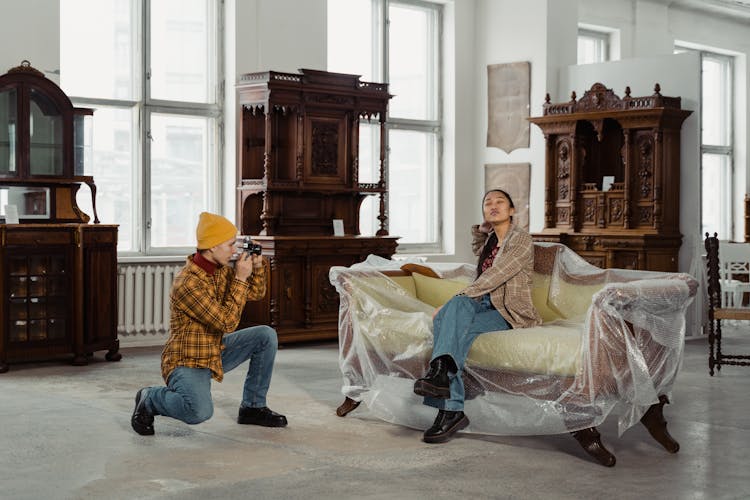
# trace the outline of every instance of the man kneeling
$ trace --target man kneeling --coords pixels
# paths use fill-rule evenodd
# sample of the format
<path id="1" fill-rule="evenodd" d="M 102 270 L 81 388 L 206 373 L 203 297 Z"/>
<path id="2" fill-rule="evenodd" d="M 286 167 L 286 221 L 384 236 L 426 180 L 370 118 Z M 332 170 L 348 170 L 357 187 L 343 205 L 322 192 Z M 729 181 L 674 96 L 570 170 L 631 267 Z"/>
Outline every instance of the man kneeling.
<path id="1" fill-rule="evenodd" d="M 154 415 L 168 416 L 190 424 L 197 424 L 212 417 L 211 378 L 221 383 L 225 371 L 230 371 L 250 359 L 237 421 L 241 424 L 252 424 L 273 427 L 287 426 L 286 417 L 270 410 L 266 405 L 266 396 L 270 383 L 277 346 L 277 334 L 270 326 L 256 326 L 236 331 L 246 300 L 259 300 L 265 295 L 267 278 L 262 255 L 242 253 L 233 267 L 228 264 L 235 252 L 237 228 L 223 216 L 202 212 L 196 229 L 197 252 L 187 258 L 187 262 L 175 279 L 170 296 L 170 336 L 162 352 L 161 367 L 167 386 L 145 387 L 137 391 L 131 425 L 139 435 L 154 435 Z"/>

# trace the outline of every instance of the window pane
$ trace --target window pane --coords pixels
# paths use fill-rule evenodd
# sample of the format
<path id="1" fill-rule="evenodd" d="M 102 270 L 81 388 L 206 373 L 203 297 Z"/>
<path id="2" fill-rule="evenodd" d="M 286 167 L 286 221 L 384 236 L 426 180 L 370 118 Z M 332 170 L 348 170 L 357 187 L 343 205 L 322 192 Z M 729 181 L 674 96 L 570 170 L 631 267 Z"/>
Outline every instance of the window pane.
<path id="1" fill-rule="evenodd" d="M 159 0 L 151 3 L 151 29 L 150 90 L 152 98 L 168 100 L 194 102 L 214 102 L 210 65 L 210 52 L 214 47 L 211 27 L 213 17 L 212 0 Z"/>
<path id="2" fill-rule="evenodd" d="M 61 20 L 60 35 L 61 87 L 68 95 L 93 98 L 124 99 L 138 99 L 134 71 L 137 64 L 134 50 L 135 15 L 130 0 L 65 0 L 60 3 L 60 16 Z"/>
<path id="3" fill-rule="evenodd" d="M 213 145 L 211 141 L 215 121 L 209 118 L 159 114 L 152 114 L 151 119 L 151 247 L 195 247 L 194 226 L 200 212 L 210 209 L 209 200 L 210 187 L 215 183 L 213 174 Z"/>
<path id="4" fill-rule="evenodd" d="M 437 147 L 438 143 L 436 134 L 401 130 L 391 130 L 389 134 L 389 214 L 398 214 L 398 217 L 389 217 L 389 234 L 402 237 L 398 243 L 437 243 L 437 181 L 438 177 L 437 166 Z"/>
<path id="5" fill-rule="evenodd" d="M 730 156 L 704 153 L 702 157 L 702 227 L 701 234 L 717 232 L 720 239 L 731 239 L 731 202 L 732 198 L 731 185 L 731 165 Z"/>
<path id="6" fill-rule="evenodd" d="M 702 141 L 704 145 L 719 145 L 724 146 L 729 145 L 731 136 L 730 103 L 731 74 L 729 59 L 704 55 L 702 62 L 702 128 Z"/>
<path id="7" fill-rule="evenodd" d="M 597 63 L 606 61 L 606 44 L 604 39 L 590 36 L 579 35 L 578 37 L 577 54 L 578 64 L 582 64 Z"/>
<path id="8" fill-rule="evenodd" d="M 93 175 L 97 190 L 97 213 L 102 224 L 119 224 L 118 235 L 118 251 L 133 251 L 138 250 L 135 219 L 136 205 L 140 197 L 140 189 L 135 196 L 138 163 L 133 152 L 135 147 L 134 139 L 137 128 L 137 113 L 134 108 L 122 108 L 97 106 L 93 116 L 93 169 L 85 175 Z M 93 218 L 91 195 L 88 187 L 84 185 L 79 191 L 77 197 L 77 204 L 84 212 Z"/>
<path id="9" fill-rule="evenodd" d="M 374 49 L 377 50 L 377 43 L 374 37 L 378 35 L 374 27 L 373 10 L 373 0 L 328 0 L 327 54 L 329 71 L 362 75 L 362 81 L 377 81 L 381 80 L 379 71 L 375 71 L 373 59 Z"/>
<path id="10" fill-rule="evenodd" d="M 437 113 L 437 61 L 436 54 L 437 42 L 437 15 L 435 10 L 411 5 L 392 4 L 389 8 L 389 90 L 394 96 L 389 103 L 389 116 L 401 118 L 429 120 L 436 119 Z"/>

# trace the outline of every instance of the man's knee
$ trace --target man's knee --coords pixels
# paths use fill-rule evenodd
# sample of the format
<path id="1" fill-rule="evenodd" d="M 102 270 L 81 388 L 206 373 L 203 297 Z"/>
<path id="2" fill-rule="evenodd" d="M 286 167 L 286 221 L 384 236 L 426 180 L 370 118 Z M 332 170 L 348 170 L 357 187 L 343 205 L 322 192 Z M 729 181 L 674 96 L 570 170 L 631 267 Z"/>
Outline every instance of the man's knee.
<path id="1" fill-rule="evenodd" d="M 208 402 L 198 404 L 194 404 L 187 408 L 184 417 L 183 421 L 188 424 L 193 425 L 201 423 L 211 418 L 214 410 L 212 402 L 208 400 Z"/>
<path id="2" fill-rule="evenodd" d="M 277 350 L 278 344 L 278 339 L 277 332 L 272 327 L 265 325 L 258 327 L 256 334 L 263 338 L 263 344 L 267 350 L 268 349 Z"/>

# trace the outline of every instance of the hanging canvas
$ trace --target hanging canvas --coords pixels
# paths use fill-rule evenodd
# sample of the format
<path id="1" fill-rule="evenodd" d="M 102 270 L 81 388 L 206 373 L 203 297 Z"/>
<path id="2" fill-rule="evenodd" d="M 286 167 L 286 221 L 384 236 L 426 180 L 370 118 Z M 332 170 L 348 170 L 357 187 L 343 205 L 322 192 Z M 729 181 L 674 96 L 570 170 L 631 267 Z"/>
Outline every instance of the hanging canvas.
<path id="1" fill-rule="evenodd" d="M 529 117 L 530 99 L 530 62 L 525 62 L 488 65 L 488 118 L 487 147 L 496 147 L 508 153 L 516 149 L 529 146 L 529 122 L 525 119 Z"/>
<path id="2" fill-rule="evenodd" d="M 514 222 L 520 227 L 527 231 L 529 230 L 529 204 L 530 182 L 530 163 L 510 163 L 508 164 L 485 164 L 485 191 L 492 189 L 501 189 L 507 192 L 512 198 L 515 208 Z"/>

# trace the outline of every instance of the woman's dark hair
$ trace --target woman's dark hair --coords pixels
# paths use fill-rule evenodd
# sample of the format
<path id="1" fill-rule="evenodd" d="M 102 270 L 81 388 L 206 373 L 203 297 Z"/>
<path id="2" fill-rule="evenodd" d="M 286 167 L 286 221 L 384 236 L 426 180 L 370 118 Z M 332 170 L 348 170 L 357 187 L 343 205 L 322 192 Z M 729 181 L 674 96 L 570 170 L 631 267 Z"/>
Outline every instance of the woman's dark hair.
<path id="1" fill-rule="evenodd" d="M 492 251 L 492 250 L 498 243 L 497 235 L 493 231 L 487 240 L 479 256 L 476 273 L 478 278 L 482 273 L 482 264 Z M 511 208 L 515 208 L 512 199 L 508 193 L 501 189 L 490 189 L 483 195 L 482 204 L 483 205 L 487 195 L 492 192 L 498 192 L 505 196 L 507 199 Z"/>

